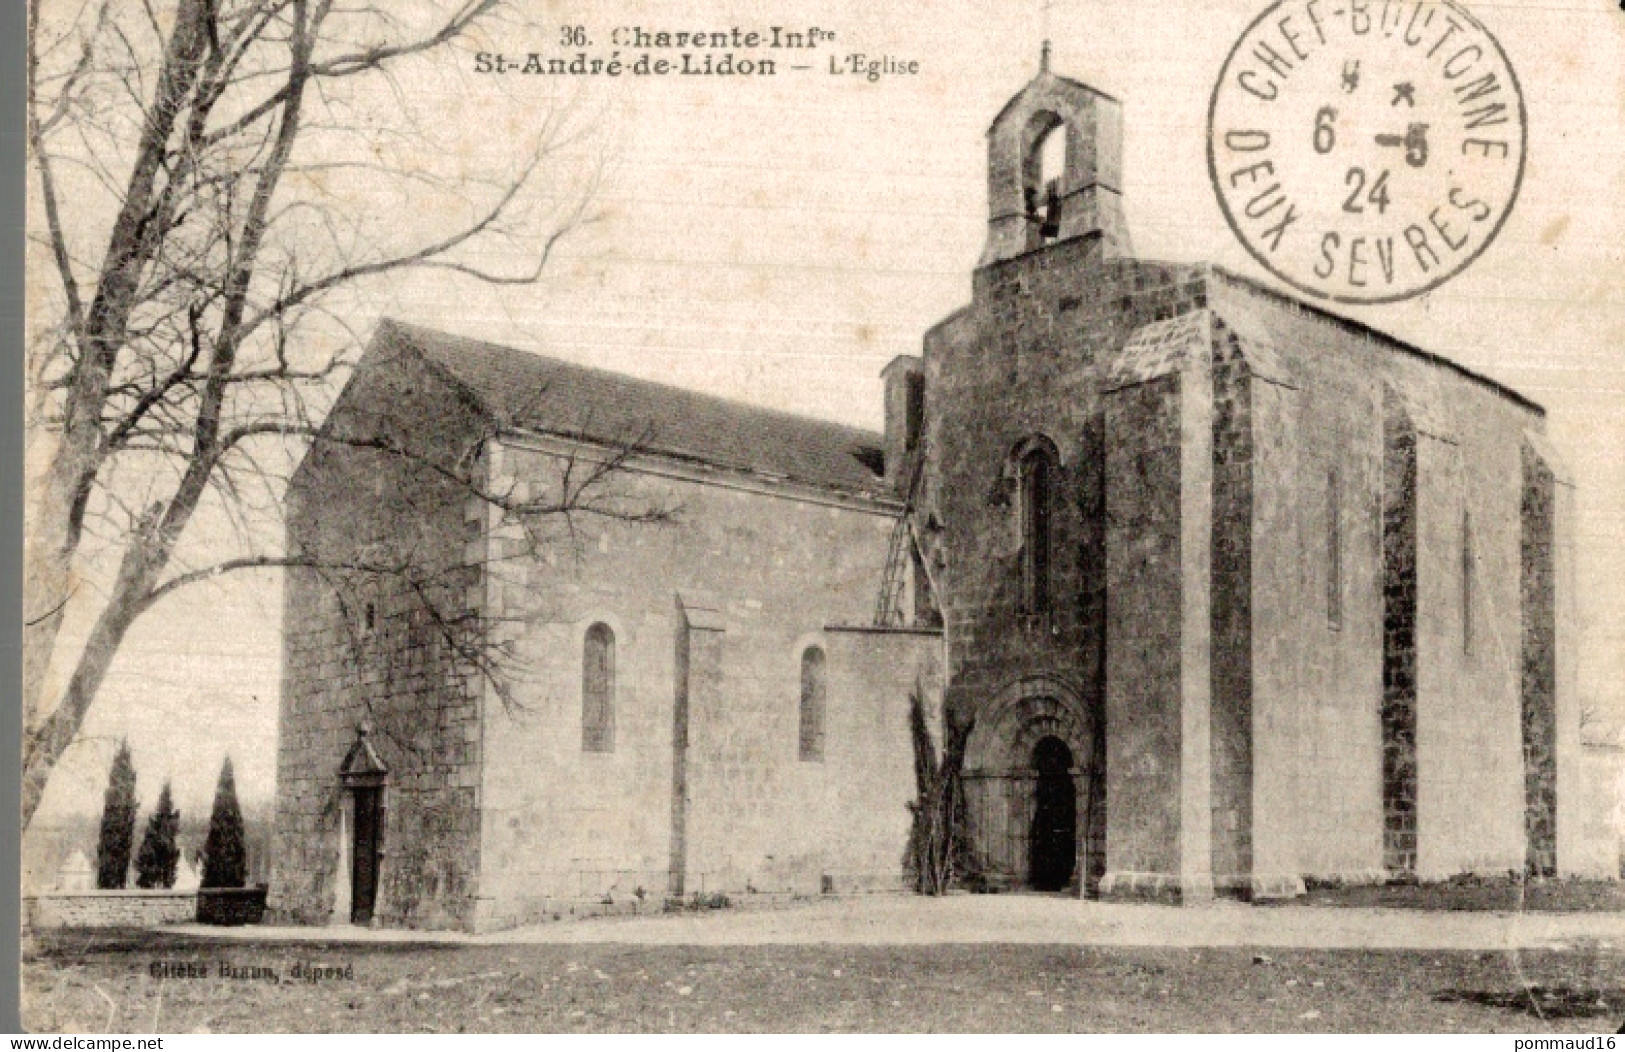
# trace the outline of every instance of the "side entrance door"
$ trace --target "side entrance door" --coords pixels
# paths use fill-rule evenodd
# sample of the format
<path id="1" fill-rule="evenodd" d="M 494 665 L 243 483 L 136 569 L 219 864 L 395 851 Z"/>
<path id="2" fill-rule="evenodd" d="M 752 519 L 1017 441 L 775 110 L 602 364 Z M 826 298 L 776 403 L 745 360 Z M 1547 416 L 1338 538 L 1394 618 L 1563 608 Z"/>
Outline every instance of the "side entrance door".
<path id="1" fill-rule="evenodd" d="M 1074 875 L 1077 853 L 1077 794 L 1071 771 L 1073 759 L 1069 748 L 1057 737 L 1045 737 L 1036 744 L 1032 760 L 1037 775 L 1034 791 L 1034 806 L 1029 838 L 1029 884 L 1034 890 L 1057 891 L 1066 888 Z"/>
<path id="2" fill-rule="evenodd" d="M 354 839 L 352 857 L 352 924 L 363 925 L 371 923 L 377 889 L 380 818 L 381 786 L 354 787 Z"/>

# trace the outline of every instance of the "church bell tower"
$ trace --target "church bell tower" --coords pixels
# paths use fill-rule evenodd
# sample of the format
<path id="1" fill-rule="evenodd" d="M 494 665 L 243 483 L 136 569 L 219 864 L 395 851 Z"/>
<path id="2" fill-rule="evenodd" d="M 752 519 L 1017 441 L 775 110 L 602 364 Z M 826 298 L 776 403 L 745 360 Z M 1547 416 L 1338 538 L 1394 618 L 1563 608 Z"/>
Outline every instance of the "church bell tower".
<path id="1" fill-rule="evenodd" d="M 1100 236 L 1107 259 L 1133 255 L 1121 203 L 1122 143 L 1122 106 L 1118 100 L 1081 82 L 1053 74 L 1049 68 L 1049 48 L 1046 42 L 1039 73 L 1003 108 L 988 130 L 989 221 L 988 238 L 978 266 L 1010 259 L 1053 243 L 1089 236 Z M 1055 172 L 1044 171 L 1044 157 L 1058 154 L 1061 158 Z M 1061 151 L 1055 150 L 1054 136 L 1060 136 Z"/>

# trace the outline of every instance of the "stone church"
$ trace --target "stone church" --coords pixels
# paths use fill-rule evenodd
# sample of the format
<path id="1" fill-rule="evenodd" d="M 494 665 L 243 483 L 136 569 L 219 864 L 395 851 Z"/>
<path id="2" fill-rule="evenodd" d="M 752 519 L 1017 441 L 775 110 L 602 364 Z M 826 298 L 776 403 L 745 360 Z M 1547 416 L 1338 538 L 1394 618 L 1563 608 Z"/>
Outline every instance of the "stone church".
<path id="1" fill-rule="evenodd" d="M 1176 901 L 1293 896 L 1310 880 L 1436 879 L 1463 872 L 1612 873 L 1615 857 L 1606 788 L 1584 774 L 1577 696 L 1572 480 L 1547 441 L 1539 405 L 1450 361 L 1215 267 L 1136 259 L 1123 218 L 1120 102 L 1046 69 L 1009 102 L 988 130 L 989 229 L 971 300 L 885 369 L 885 432 L 872 434 L 392 322 L 382 324 L 288 490 L 288 546 L 312 564 L 287 575 L 272 915 L 282 921 L 486 929 L 681 899 L 904 889 L 918 759 L 911 696 L 933 743 L 962 742 L 960 824 L 974 886 Z"/>

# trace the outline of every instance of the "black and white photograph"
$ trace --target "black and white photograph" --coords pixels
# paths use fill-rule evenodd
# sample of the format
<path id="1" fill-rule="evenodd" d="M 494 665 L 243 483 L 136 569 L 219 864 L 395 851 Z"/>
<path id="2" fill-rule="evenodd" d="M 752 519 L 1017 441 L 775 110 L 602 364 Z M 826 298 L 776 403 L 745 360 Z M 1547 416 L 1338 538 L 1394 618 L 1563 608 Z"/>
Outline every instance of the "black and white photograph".
<path id="1" fill-rule="evenodd" d="M 1613 1039 L 1625 1016 L 1625 9 L 1601 0 L 1042 0 L 871 5 L 848 0 L 28 0 L 24 114 L 26 158 L 21 695 L 21 1027 L 30 1034 L 495 1033 L 1493 1033 Z"/>

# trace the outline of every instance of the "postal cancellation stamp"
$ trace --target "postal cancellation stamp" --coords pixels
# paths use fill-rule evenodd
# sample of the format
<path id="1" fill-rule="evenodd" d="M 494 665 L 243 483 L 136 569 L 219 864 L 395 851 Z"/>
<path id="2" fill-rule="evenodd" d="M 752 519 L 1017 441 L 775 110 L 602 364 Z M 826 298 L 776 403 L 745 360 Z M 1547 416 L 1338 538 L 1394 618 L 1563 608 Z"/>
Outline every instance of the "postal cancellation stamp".
<path id="1" fill-rule="evenodd" d="M 1426 293 L 1462 271 L 1490 246 L 1514 206 L 1523 173 L 1527 129 L 1522 94 L 1506 53 L 1484 25 L 1457 3 L 1360 0 L 1281 0 L 1260 13 L 1232 48 L 1211 96 L 1208 131 L 1209 174 L 1225 217 L 1238 238 L 1261 265 L 1305 294 L 1343 303 L 1381 303 Z"/>

